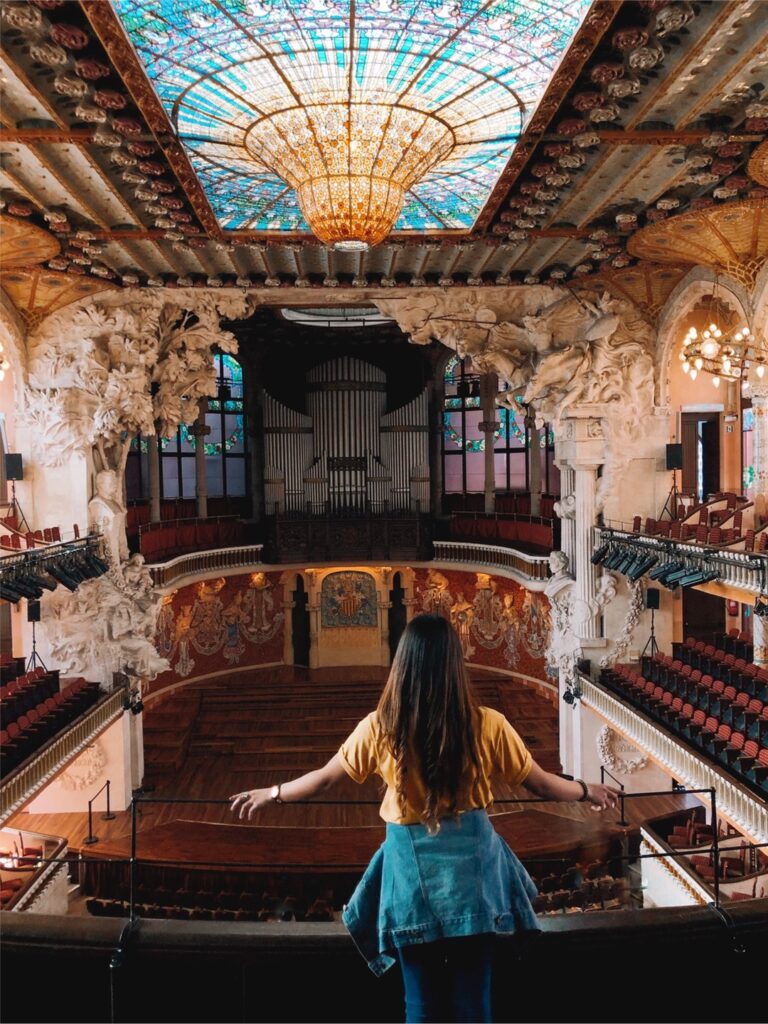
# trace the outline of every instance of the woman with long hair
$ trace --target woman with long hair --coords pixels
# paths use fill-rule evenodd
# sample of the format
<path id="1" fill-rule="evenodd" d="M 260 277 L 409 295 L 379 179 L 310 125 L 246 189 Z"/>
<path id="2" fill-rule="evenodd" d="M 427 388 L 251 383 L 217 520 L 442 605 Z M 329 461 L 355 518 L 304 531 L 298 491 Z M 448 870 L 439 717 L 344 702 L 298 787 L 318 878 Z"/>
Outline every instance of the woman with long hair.
<path id="1" fill-rule="evenodd" d="M 268 804 L 303 800 L 324 792 L 347 776 L 361 784 L 372 774 L 380 775 L 386 787 L 380 813 L 386 824 L 386 837 L 345 908 L 342 918 L 372 971 L 379 976 L 399 959 L 404 977 L 407 1021 L 490 1021 L 494 934 L 539 930 L 532 903 L 537 891 L 524 867 L 491 824 L 486 810 L 493 800 L 490 777 L 498 772 L 510 786 L 522 785 L 535 795 L 555 801 L 588 801 L 595 812 L 616 806 L 619 791 L 605 785 L 565 779 L 538 766 L 515 730 L 500 712 L 478 705 L 472 693 L 458 637 L 447 619 L 434 615 L 417 615 L 405 628 L 377 709 L 364 718 L 325 767 L 278 786 L 235 794 L 231 805 L 242 820 Z"/>

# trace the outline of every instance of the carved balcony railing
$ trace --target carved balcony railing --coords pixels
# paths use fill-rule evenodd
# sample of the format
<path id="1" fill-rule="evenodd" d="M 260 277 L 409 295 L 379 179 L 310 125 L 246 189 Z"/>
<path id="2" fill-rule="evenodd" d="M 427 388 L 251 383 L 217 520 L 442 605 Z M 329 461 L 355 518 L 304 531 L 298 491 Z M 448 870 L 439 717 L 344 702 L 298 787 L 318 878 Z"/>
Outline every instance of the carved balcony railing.
<path id="1" fill-rule="evenodd" d="M 61 735 L 56 737 L 9 776 L 0 782 L 0 824 L 2 824 L 37 792 L 45 786 L 62 767 L 89 745 L 98 734 L 122 714 L 125 691 L 123 686 L 102 699 L 94 708 L 70 725 Z"/>
<path id="2" fill-rule="evenodd" d="M 602 686 L 581 675 L 579 683 L 583 705 L 591 708 L 683 784 L 692 789 L 715 788 L 718 812 L 756 843 L 768 842 L 768 804 L 724 771 L 681 743 L 679 739 L 630 706 L 622 702 Z"/>
<path id="3" fill-rule="evenodd" d="M 547 556 L 530 555 L 512 548 L 458 541 L 434 541 L 434 560 L 440 562 L 454 562 L 486 566 L 493 569 L 508 569 L 525 580 L 544 583 L 550 575 L 549 560 Z"/>
<path id="4" fill-rule="evenodd" d="M 694 570 L 716 571 L 722 583 L 755 595 L 768 592 L 768 555 L 710 547 L 689 542 L 637 534 L 629 531 L 598 526 L 594 532 L 594 547 L 596 551 L 604 543 L 645 552 L 658 558 L 658 566 L 675 562 Z"/>
<path id="5" fill-rule="evenodd" d="M 213 550 L 182 555 L 167 562 L 149 566 L 155 587 L 164 588 L 176 585 L 185 578 L 252 566 L 261 565 L 263 546 L 259 544 Z"/>

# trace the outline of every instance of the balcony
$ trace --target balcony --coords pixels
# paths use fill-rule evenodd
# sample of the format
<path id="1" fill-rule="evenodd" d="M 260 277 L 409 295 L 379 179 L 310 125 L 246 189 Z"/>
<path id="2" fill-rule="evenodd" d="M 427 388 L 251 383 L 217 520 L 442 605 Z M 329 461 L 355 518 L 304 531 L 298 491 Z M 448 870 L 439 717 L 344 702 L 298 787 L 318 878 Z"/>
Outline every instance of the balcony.
<path id="1" fill-rule="evenodd" d="M 599 527 L 594 530 L 596 552 L 607 545 L 604 562 L 611 550 L 623 549 L 628 553 L 646 554 L 657 559 L 654 569 L 675 563 L 694 572 L 717 572 L 718 582 L 742 591 L 751 598 L 768 591 L 768 555 L 744 551 L 736 551 L 668 538 L 641 535 L 631 531 L 606 527 Z"/>
<path id="2" fill-rule="evenodd" d="M 527 584 L 534 584 L 533 589 L 542 589 L 550 574 L 549 561 L 548 556 L 528 554 L 513 548 L 462 541 L 434 541 L 434 561 L 446 563 L 462 563 L 474 566 L 481 565 L 494 570 L 507 570 L 514 577 Z"/>

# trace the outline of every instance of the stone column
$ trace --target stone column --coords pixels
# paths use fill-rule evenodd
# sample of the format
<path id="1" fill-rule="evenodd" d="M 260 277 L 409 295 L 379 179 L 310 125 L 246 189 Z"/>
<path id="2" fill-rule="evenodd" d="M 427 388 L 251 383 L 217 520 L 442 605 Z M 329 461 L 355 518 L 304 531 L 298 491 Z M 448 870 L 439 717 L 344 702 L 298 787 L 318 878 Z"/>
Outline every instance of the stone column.
<path id="1" fill-rule="evenodd" d="M 205 439 L 211 432 L 211 427 L 206 424 L 207 397 L 201 400 L 197 419 L 193 425 L 188 428 L 189 435 L 195 438 L 196 445 L 195 450 L 196 488 L 197 510 L 197 517 L 206 518 L 208 514 L 207 500 L 208 496 L 207 485 L 205 445 Z"/>
<path id="2" fill-rule="evenodd" d="M 160 465 L 159 438 L 157 434 L 147 437 L 148 448 L 149 501 L 150 505 L 150 521 L 154 523 L 159 522 L 161 518 L 160 505 Z"/>
<path id="3" fill-rule="evenodd" d="M 755 475 L 752 487 L 752 494 L 768 494 L 768 381 L 760 381 L 756 380 L 748 390 L 751 397 L 753 413 L 753 462 L 755 470 Z"/>
<path id="4" fill-rule="evenodd" d="M 540 432 L 536 424 L 534 409 L 529 407 L 525 417 L 525 424 L 529 431 L 530 445 L 528 452 L 529 466 L 530 514 L 536 516 L 540 515 L 541 503 L 541 463 Z"/>
<path id="5" fill-rule="evenodd" d="M 590 562 L 593 551 L 593 530 L 596 520 L 596 492 L 597 486 L 596 465 L 575 465 L 575 565 L 577 610 L 575 616 L 574 626 L 576 634 L 582 639 L 592 639 L 599 636 L 598 623 L 592 610 L 595 606 L 597 590 L 597 568 Z"/>
<path id="6" fill-rule="evenodd" d="M 570 565 L 575 567 L 575 538 L 576 522 L 571 507 L 575 489 L 575 474 L 573 468 L 564 462 L 559 464 L 561 487 L 561 495 L 559 504 L 561 509 L 561 550 L 568 556 Z"/>
<path id="7" fill-rule="evenodd" d="M 479 426 L 484 435 L 485 442 L 484 449 L 484 509 L 487 514 L 493 514 L 495 510 L 495 433 L 499 429 L 500 423 L 497 418 L 497 410 L 495 402 L 495 398 L 498 391 L 498 377 L 494 374 L 484 374 L 480 380 L 481 407 L 483 418 Z"/>

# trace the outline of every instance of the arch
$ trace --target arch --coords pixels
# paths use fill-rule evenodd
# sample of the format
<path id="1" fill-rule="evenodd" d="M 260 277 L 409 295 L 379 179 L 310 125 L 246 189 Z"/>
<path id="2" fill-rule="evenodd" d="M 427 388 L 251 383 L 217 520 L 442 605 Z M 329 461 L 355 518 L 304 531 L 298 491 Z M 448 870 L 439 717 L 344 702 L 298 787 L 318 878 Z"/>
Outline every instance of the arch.
<path id="1" fill-rule="evenodd" d="M 756 279 L 753 297 L 753 306 L 752 329 L 756 336 L 763 336 L 768 338 L 768 260 L 766 260 Z"/>
<path id="2" fill-rule="evenodd" d="M 3 345 L 4 353 L 11 365 L 15 389 L 21 388 L 25 375 L 27 360 L 26 342 L 27 332 L 24 322 L 19 313 L 0 287 L 0 339 Z M 21 392 L 17 390 L 16 397 L 18 403 L 22 397 Z"/>
<path id="3" fill-rule="evenodd" d="M 701 266 L 693 268 L 671 293 L 659 316 L 657 325 L 656 364 L 657 382 L 655 399 L 657 406 L 664 408 L 669 404 L 669 381 L 668 370 L 677 339 L 676 332 L 680 320 L 695 304 L 700 298 L 711 293 L 715 283 L 716 275 L 711 269 Z M 749 321 L 752 308 L 751 297 L 737 282 L 725 275 L 717 275 L 718 294 L 735 307 L 739 313 Z"/>

